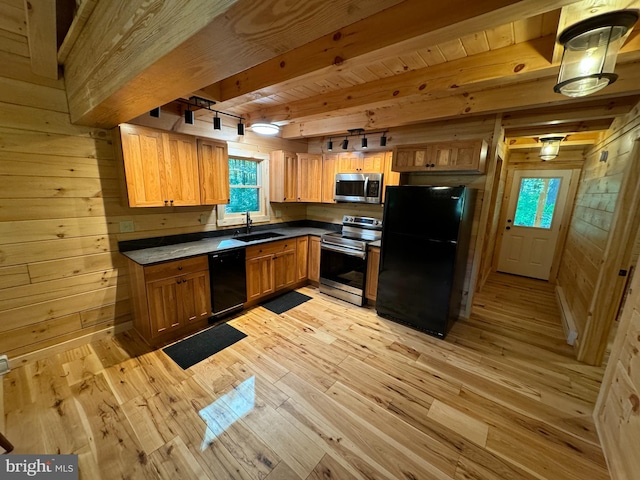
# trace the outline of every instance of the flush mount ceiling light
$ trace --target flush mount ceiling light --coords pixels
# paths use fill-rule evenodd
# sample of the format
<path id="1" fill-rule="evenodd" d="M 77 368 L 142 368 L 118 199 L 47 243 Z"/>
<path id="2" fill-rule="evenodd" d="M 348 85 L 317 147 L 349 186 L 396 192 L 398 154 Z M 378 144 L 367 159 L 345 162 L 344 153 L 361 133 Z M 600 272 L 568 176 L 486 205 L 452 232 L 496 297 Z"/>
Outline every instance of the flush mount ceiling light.
<path id="1" fill-rule="evenodd" d="M 274 124 L 261 122 L 258 122 L 251 124 L 251 130 L 256 133 L 263 135 L 268 135 L 272 136 L 277 134 L 280 130 L 279 126 Z"/>
<path id="2" fill-rule="evenodd" d="M 558 42 L 563 45 L 564 49 L 558 82 L 554 87 L 554 91 L 570 97 L 582 97 L 593 93 L 616 81 L 618 77 L 614 72 L 617 55 L 629 31 L 637 21 L 639 17 L 638 10 L 622 10 L 603 14 L 586 19 L 567 28 L 559 35 Z"/>
<path id="3" fill-rule="evenodd" d="M 559 152 L 560 144 L 564 137 L 556 135 L 552 136 L 542 137 L 539 139 L 542 145 L 539 156 L 543 161 L 551 160 L 557 157 Z"/>

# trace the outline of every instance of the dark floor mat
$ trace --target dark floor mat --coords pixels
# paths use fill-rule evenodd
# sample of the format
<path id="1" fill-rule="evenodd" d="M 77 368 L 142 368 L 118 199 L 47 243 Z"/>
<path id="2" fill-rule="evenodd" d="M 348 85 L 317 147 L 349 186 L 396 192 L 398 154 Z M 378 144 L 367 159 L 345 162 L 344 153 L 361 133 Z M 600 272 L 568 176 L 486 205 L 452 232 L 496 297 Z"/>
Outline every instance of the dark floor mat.
<path id="1" fill-rule="evenodd" d="M 162 350 L 182 368 L 186 369 L 235 343 L 248 335 L 225 323 L 223 323 L 167 347 Z"/>
<path id="2" fill-rule="evenodd" d="M 262 304 L 263 307 L 277 314 L 281 314 L 313 298 L 295 291 L 291 291 L 279 297 Z"/>

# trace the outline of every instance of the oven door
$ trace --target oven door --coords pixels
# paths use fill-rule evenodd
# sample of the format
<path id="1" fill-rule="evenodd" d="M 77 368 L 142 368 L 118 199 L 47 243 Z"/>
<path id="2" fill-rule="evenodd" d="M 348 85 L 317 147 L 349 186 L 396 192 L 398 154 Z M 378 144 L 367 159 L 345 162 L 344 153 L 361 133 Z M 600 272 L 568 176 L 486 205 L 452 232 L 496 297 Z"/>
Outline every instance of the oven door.
<path id="1" fill-rule="evenodd" d="M 321 244 L 320 277 L 320 291 L 327 294 L 357 305 L 362 306 L 364 301 L 364 291 L 367 265 L 366 252 L 351 250 L 340 246 Z"/>

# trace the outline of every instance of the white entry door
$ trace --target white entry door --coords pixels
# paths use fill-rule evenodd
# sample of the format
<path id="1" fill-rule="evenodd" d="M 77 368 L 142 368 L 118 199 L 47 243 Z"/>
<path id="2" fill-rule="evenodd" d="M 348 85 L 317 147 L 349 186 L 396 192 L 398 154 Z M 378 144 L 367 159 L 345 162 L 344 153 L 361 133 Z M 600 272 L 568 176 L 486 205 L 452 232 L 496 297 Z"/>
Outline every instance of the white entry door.
<path id="1" fill-rule="evenodd" d="M 569 189 L 571 170 L 519 170 L 515 171 L 509 199 L 506 221 L 503 227 L 503 233 L 498 262 L 498 271 L 541 279 L 548 280 L 554 256 L 563 214 Z"/>

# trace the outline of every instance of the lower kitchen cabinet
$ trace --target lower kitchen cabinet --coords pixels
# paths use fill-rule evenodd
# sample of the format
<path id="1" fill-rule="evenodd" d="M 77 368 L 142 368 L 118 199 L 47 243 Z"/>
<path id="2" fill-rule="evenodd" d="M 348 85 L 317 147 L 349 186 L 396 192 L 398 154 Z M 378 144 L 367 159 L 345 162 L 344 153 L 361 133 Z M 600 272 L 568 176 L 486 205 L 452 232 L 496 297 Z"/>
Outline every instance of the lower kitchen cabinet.
<path id="1" fill-rule="evenodd" d="M 308 262 L 308 280 L 316 284 L 319 284 L 320 272 L 320 237 L 314 236 L 310 236 L 309 239 Z"/>
<path id="2" fill-rule="evenodd" d="M 153 346 L 172 341 L 207 325 L 211 310 L 211 302 L 208 263 L 207 256 L 196 257 L 142 267 L 134 262 L 129 261 L 134 312 L 134 327 L 147 342 Z"/>
<path id="3" fill-rule="evenodd" d="M 380 247 L 368 247 L 368 252 L 367 271 L 365 293 L 365 297 L 369 300 L 375 301 L 376 300 L 380 260 Z"/>
<path id="4" fill-rule="evenodd" d="M 246 249 L 247 297 L 248 303 L 258 300 L 272 293 L 292 287 L 298 282 L 297 253 L 297 239 L 293 238 L 252 246 Z"/>

